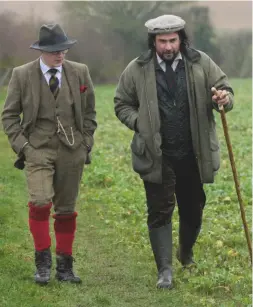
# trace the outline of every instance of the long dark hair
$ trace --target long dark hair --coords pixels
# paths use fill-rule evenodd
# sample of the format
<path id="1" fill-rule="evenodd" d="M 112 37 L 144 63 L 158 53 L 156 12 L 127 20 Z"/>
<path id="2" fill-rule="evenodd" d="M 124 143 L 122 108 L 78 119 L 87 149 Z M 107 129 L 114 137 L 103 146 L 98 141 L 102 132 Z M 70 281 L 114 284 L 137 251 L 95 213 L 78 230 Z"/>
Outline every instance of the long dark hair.
<path id="1" fill-rule="evenodd" d="M 176 32 L 180 35 L 179 36 L 181 42 L 180 47 L 180 51 L 185 54 L 186 52 L 186 48 L 189 47 L 189 40 L 186 32 L 185 29 L 183 29 Z M 152 50 L 153 51 L 155 51 L 155 47 L 154 45 L 156 34 L 149 33 L 148 36 L 148 48 Z"/>

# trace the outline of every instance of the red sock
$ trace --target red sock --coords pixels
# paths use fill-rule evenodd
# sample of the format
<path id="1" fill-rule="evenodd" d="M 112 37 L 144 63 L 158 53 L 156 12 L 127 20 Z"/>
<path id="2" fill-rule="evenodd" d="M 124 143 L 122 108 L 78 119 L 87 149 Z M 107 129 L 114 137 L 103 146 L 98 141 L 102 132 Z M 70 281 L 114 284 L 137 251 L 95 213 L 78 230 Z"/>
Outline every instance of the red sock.
<path id="1" fill-rule="evenodd" d="M 52 204 L 52 203 L 47 204 L 43 206 L 35 206 L 30 202 L 28 203 L 29 209 L 29 224 L 30 230 L 33 236 L 35 249 L 38 251 L 41 251 L 50 247 L 51 245 L 51 240 L 49 232 L 49 221 L 50 211 Z"/>
<path id="2" fill-rule="evenodd" d="M 66 215 L 58 215 L 54 214 L 53 216 L 55 219 L 54 225 L 56 240 L 56 254 L 59 254 L 72 255 L 72 248 L 74 240 L 76 227 L 76 220 L 77 212 L 74 212 L 74 213 Z"/>

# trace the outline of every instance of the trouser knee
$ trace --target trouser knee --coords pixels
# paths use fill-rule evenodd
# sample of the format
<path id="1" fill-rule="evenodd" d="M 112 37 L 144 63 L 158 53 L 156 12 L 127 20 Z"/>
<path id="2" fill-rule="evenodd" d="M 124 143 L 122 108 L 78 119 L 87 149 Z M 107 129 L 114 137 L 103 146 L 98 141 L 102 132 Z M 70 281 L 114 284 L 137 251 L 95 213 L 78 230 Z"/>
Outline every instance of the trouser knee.
<path id="1" fill-rule="evenodd" d="M 149 229 L 152 229 L 161 227 L 166 225 L 169 223 L 171 223 L 174 206 L 172 210 L 172 208 L 167 209 L 166 211 L 158 212 L 150 212 L 148 215 L 147 224 Z"/>

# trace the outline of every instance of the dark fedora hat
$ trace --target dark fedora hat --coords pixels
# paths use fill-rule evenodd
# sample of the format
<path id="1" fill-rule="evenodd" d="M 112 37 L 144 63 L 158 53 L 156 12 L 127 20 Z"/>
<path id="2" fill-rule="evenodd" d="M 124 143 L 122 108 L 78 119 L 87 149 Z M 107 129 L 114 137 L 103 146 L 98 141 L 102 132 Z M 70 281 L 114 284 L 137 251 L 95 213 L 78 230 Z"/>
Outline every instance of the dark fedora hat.
<path id="1" fill-rule="evenodd" d="M 64 31 L 60 26 L 59 24 L 50 24 L 46 25 L 42 25 L 40 29 L 39 36 L 39 40 L 34 43 L 30 46 L 30 48 L 43 51 L 48 52 L 62 51 L 71 48 L 77 41 L 78 40 L 70 39 L 66 36 L 66 35 Z"/>

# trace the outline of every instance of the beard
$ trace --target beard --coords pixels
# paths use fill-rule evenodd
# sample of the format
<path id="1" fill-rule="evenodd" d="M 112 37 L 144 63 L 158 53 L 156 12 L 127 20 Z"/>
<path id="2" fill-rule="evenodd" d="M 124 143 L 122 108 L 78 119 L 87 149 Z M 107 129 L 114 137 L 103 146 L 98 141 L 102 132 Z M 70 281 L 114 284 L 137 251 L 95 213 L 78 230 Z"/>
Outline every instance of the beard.
<path id="1" fill-rule="evenodd" d="M 166 61 L 171 62 L 173 62 L 175 58 L 176 58 L 179 53 L 179 51 L 176 52 L 174 51 L 170 52 L 164 52 L 159 54 L 158 52 L 159 57 L 165 61 L 166 63 Z"/>

